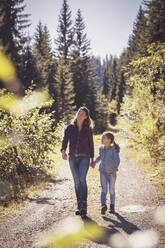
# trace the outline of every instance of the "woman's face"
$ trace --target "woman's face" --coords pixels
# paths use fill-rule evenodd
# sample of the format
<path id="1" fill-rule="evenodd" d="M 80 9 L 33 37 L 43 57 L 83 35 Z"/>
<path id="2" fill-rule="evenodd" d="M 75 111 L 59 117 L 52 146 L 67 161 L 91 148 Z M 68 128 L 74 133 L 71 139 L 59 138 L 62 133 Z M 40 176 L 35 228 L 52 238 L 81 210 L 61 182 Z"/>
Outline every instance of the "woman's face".
<path id="1" fill-rule="evenodd" d="M 80 109 L 77 114 L 77 121 L 79 121 L 83 122 L 87 117 L 87 116 L 84 110 Z"/>

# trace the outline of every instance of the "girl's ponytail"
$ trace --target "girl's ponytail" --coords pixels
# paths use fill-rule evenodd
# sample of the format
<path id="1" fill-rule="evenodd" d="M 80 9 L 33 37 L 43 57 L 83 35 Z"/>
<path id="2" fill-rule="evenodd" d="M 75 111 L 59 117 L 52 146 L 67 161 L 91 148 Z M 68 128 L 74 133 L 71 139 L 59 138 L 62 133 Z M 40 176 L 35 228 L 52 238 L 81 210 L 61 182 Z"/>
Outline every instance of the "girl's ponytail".
<path id="1" fill-rule="evenodd" d="M 115 148 L 118 153 L 120 152 L 120 147 L 115 141 L 114 144 Z"/>

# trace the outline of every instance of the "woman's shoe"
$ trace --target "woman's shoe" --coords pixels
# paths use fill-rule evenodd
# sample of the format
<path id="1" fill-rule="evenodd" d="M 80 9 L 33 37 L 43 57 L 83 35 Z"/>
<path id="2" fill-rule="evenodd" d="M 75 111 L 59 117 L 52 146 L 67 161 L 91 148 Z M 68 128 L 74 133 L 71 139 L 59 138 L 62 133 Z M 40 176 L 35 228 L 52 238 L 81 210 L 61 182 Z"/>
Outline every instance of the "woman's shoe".
<path id="1" fill-rule="evenodd" d="M 102 205 L 101 210 L 101 214 L 104 215 L 105 215 L 106 210 L 107 212 L 107 208 L 106 204 L 104 205 Z"/>
<path id="2" fill-rule="evenodd" d="M 84 217 L 87 215 L 87 203 L 88 202 L 84 201 L 82 203 L 82 208 L 80 214 L 83 218 Z"/>
<path id="3" fill-rule="evenodd" d="M 78 202 L 77 204 L 77 208 L 75 212 L 75 215 L 81 215 L 82 207 L 82 202 Z"/>

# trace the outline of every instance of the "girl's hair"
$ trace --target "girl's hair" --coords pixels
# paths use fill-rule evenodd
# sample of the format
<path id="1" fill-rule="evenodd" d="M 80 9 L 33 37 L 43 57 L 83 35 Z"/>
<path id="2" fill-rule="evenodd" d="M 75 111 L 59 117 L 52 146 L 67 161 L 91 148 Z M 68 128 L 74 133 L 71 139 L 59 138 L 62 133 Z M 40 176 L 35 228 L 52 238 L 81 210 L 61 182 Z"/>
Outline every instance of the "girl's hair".
<path id="1" fill-rule="evenodd" d="M 76 116 L 74 120 L 73 121 L 74 124 L 77 124 L 77 113 L 81 110 L 83 110 L 86 114 L 87 118 L 84 120 L 83 124 L 82 129 L 88 129 L 93 128 L 93 122 L 89 114 L 89 111 L 87 107 L 81 106 L 83 107 L 80 107 L 76 114 Z"/>
<path id="2" fill-rule="evenodd" d="M 118 153 L 120 152 L 120 147 L 114 140 L 114 135 L 112 133 L 108 132 L 105 132 L 104 131 L 103 136 L 105 136 L 109 139 L 111 140 L 111 144 L 114 143 L 115 148 Z"/>

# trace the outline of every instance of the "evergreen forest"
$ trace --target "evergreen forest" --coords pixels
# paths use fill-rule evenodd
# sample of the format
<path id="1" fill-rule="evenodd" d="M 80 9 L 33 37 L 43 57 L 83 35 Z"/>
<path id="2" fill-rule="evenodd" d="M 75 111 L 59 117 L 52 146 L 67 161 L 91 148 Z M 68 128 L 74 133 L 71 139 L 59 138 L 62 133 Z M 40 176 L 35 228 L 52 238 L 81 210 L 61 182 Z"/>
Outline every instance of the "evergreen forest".
<path id="1" fill-rule="evenodd" d="M 93 56 L 90 41 L 86 32 L 86 24 L 80 8 L 77 12 L 74 20 L 69 0 L 63 0 L 59 15 L 57 33 L 53 45 L 50 39 L 48 27 L 40 21 L 37 26 L 33 36 L 28 35 L 27 31 L 30 24 L 30 13 L 26 15 L 26 8 L 24 0 L 0 0 L 0 85 L 0 108 L 0 133 L 1 137 L 0 156 L 0 179 L 6 180 L 13 189 L 12 197 L 16 197 L 25 183 L 27 184 L 39 173 L 44 173 L 44 166 L 52 167 L 52 160 L 50 153 L 61 139 L 63 129 L 74 117 L 77 110 L 82 106 L 86 106 L 90 111 L 90 115 L 94 122 L 94 133 L 99 134 L 106 130 L 120 130 L 121 135 L 131 145 L 142 151 L 149 161 L 150 165 L 159 168 L 159 172 L 164 179 L 163 166 L 165 162 L 165 33 L 165 0 L 143 0 L 133 24 L 132 32 L 129 37 L 127 45 L 119 57 L 108 54 L 103 61 L 98 57 Z M 21 85 L 21 89 L 18 93 L 15 87 L 10 85 L 10 80 L 5 78 L 4 73 L 6 67 L 9 72 L 12 67 L 4 66 L 5 61 L 14 63 L 15 77 Z M 26 108 L 29 100 L 39 101 L 31 107 Z M 19 103 L 20 94 L 23 102 Z M 19 110 L 25 105 L 23 112 Z M 29 175 L 24 178 L 24 174 Z"/>

